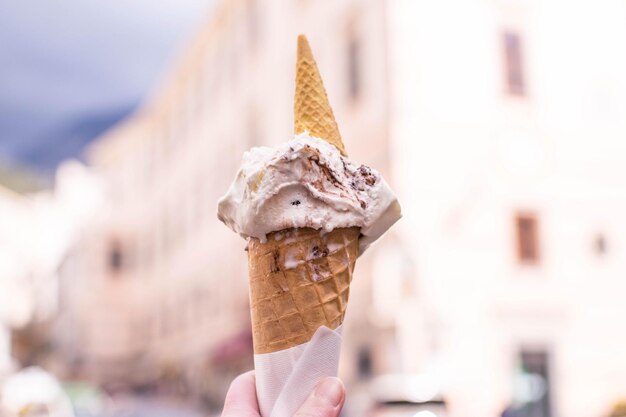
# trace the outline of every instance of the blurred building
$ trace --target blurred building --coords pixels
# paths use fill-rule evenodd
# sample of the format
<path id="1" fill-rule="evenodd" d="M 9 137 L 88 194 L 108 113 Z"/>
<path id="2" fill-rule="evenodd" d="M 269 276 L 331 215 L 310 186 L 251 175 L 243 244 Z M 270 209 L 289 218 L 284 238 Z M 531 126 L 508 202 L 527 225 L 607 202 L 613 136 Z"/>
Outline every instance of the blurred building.
<path id="1" fill-rule="evenodd" d="M 398 229 L 414 263 L 418 295 L 414 302 L 400 293 L 381 301 L 396 318 L 403 369 L 431 371 L 442 378 L 455 416 L 495 416 L 512 400 L 525 416 L 599 416 L 608 414 L 611 405 L 626 394 L 626 337 L 619 327 L 626 307 L 618 298 L 626 291 L 624 239 L 626 235 L 626 170 L 625 165 L 626 55 L 613 52 L 626 47 L 626 5 L 622 2 L 525 1 L 416 2 L 406 1 L 388 2 L 393 173 L 406 216 Z M 375 280 L 386 281 L 391 261 L 381 260 L 383 272 Z"/>
<path id="2" fill-rule="evenodd" d="M 72 201 L 64 191 L 71 182 L 71 190 L 80 190 L 79 181 L 66 179 L 69 172 L 87 175 L 83 168 L 69 161 L 59 172 L 58 188 L 54 190 L 34 188 L 30 180 L 17 174 L 11 178 L 11 188 L 0 187 L 0 377 L 18 367 L 31 364 L 35 361 L 44 362 L 49 358 L 47 345 L 49 341 L 47 331 L 58 307 L 58 272 L 74 233 L 85 213 L 85 202 L 89 201 L 89 193 L 80 193 L 80 202 Z"/>
<path id="3" fill-rule="evenodd" d="M 431 2 L 358 0 L 324 1 L 221 1 L 159 88 L 131 118 L 101 138 L 89 151 L 89 161 L 103 182 L 106 204 L 64 265 L 65 331 L 60 333 L 75 372 L 106 382 L 125 381 L 138 385 L 169 378 L 181 384 L 207 384 L 207 392 L 221 392 L 228 376 L 249 362 L 248 318 L 244 242 L 215 219 L 216 203 L 235 175 L 242 153 L 251 146 L 277 144 L 292 137 L 292 106 L 296 35 L 302 31 L 310 39 L 350 156 L 383 172 L 400 197 L 405 217 L 359 261 L 347 319 L 341 373 L 354 386 L 364 385 L 371 375 L 390 372 L 428 373 L 440 382 L 454 416 L 497 416 L 508 405 L 521 406 L 528 417 L 601 415 L 626 391 L 626 336 L 620 333 L 618 317 L 625 317 L 622 243 L 626 235 L 624 149 L 626 94 L 626 55 L 617 53 L 626 43 L 626 7 L 623 3 L 512 1 Z"/>
<path id="4" fill-rule="evenodd" d="M 374 59 L 365 78 L 360 80 L 358 61 L 365 49 L 355 34 L 365 26 L 357 17 L 366 16 L 378 29 L 367 36 L 374 56 L 383 56 L 384 21 L 376 16 L 383 4 L 371 1 L 370 7 L 355 9 L 356 2 L 343 5 L 283 2 L 221 2 L 162 83 L 135 115 L 99 139 L 88 151 L 89 163 L 102 181 L 106 205 L 78 241 L 63 267 L 62 304 L 57 346 L 64 353 L 68 376 L 87 376 L 103 383 L 144 387 L 172 380 L 176 391 L 196 391 L 218 404 L 231 375 L 251 365 L 245 242 L 216 219 L 216 203 L 234 177 L 244 151 L 254 145 L 275 144 L 291 139 L 296 36 L 301 30 L 311 34 L 324 76 L 339 114 L 347 119 L 342 128 L 348 148 L 354 157 L 388 172 L 386 113 L 380 112 L 380 97 L 385 95 L 385 62 Z M 315 11 L 322 20 L 331 12 L 339 24 L 336 33 L 319 31 L 309 16 Z"/>
<path id="5" fill-rule="evenodd" d="M 16 242 L 16 235 L 23 233 L 21 227 L 27 222 L 28 204 L 27 198 L 6 188 L 0 188 L 0 251 L 2 255 L 0 259 L 0 317 L 0 376 L 6 373 L 13 368 L 13 359 L 11 353 L 11 327 L 24 325 L 28 320 L 32 311 L 31 305 L 32 299 L 29 295 L 31 289 L 28 280 L 31 273 L 30 269 L 33 263 L 28 259 L 24 259 L 27 255 L 25 242 L 28 238 Z M 13 302 L 13 300 L 20 300 L 20 302 Z"/>

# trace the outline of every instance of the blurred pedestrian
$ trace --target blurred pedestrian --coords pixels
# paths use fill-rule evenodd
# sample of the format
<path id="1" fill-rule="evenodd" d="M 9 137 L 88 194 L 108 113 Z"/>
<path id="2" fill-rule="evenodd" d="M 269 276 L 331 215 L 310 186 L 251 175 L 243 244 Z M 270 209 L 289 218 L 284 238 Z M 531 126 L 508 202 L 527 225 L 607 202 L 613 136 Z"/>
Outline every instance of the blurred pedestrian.
<path id="1" fill-rule="evenodd" d="M 338 378 L 332 377 L 327 377 L 318 384 L 311 394 L 294 415 L 294 417 L 338 417 L 345 401 L 345 389 L 343 383 Z M 254 371 L 250 371 L 239 376 L 232 382 L 230 387 L 226 396 L 224 407 L 221 417 L 260 417 L 260 413 L 257 400 L 255 384 L 255 376 Z"/>

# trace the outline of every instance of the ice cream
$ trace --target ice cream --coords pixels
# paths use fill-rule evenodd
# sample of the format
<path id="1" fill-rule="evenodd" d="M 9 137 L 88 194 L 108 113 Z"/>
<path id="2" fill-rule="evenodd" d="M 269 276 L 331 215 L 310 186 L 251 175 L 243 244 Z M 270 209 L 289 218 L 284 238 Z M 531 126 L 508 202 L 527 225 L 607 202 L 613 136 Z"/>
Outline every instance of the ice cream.
<path id="1" fill-rule="evenodd" d="M 337 228 L 360 227 L 359 253 L 361 253 L 400 218 L 400 208 L 395 196 L 386 182 L 376 170 L 357 163 L 342 155 L 338 148 L 327 141 L 304 132 L 276 147 L 256 147 L 245 153 L 240 170 L 227 193 L 218 203 L 218 217 L 231 229 L 245 238 L 254 237 L 265 243 L 268 233 L 294 228 L 310 228 L 327 233 Z"/>
<path id="2" fill-rule="evenodd" d="M 262 417 L 291 417 L 323 376 L 336 375 L 341 341 L 341 329 L 349 299 L 350 287 L 358 256 L 400 218 L 400 208 L 396 198 L 385 181 L 377 171 L 352 160 L 348 157 L 316 64 L 306 38 L 301 35 L 298 39 L 294 109 L 294 136 L 276 147 L 255 147 L 244 154 L 241 166 L 228 192 L 218 202 L 218 218 L 231 229 L 247 239 L 248 270 L 251 318 L 258 403 Z"/>
<path id="3" fill-rule="evenodd" d="M 400 208 L 396 198 L 388 185 L 377 171 L 352 160 L 348 157 L 316 64 L 306 38 L 301 35 L 298 40 L 298 54 L 296 66 L 296 88 L 294 104 L 294 136 L 276 147 L 255 147 L 244 154 L 242 164 L 228 192 L 218 203 L 218 218 L 233 230 L 248 240 L 247 246 L 252 328 L 255 360 L 262 360 L 262 355 L 284 351 L 309 343 L 322 327 L 335 331 L 343 322 L 349 296 L 349 289 L 358 256 L 400 218 Z"/>
<path id="4" fill-rule="evenodd" d="M 377 171 L 348 159 L 346 151 L 316 63 L 306 37 L 302 35 L 298 39 L 298 55 L 296 65 L 296 85 L 294 103 L 294 127 L 295 137 L 273 148 L 265 147 L 256 147 L 245 153 L 240 170 L 227 193 L 218 203 L 218 217 L 235 232 L 246 238 L 255 238 L 264 244 L 269 233 L 292 229 L 309 228 L 324 233 L 343 228 L 356 228 L 360 230 L 359 255 L 400 218 L 400 207 L 395 196 L 388 185 Z"/>

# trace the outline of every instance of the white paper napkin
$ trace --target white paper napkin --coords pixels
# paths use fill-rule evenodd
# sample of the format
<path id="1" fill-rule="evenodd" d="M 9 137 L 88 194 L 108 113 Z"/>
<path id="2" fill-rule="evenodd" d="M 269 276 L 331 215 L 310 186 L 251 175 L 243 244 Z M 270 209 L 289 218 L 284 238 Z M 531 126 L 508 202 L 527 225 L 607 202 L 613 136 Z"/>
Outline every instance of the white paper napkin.
<path id="1" fill-rule="evenodd" d="M 323 326 L 316 331 L 310 342 L 291 348 L 271 353 L 254 355 L 256 379 L 257 396 L 262 417 L 292 417 L 314 388 L 324 377 L 337 375 L 340 350 L 341 346 L 341 326 L 334 330 Z"/>

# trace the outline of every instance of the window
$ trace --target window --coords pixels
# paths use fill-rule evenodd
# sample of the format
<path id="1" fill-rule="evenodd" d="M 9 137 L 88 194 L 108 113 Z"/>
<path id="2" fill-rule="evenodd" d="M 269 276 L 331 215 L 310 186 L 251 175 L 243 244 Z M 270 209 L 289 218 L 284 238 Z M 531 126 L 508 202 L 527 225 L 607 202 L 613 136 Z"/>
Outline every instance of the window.
<path id="1" fill-rule="evenodd" d="M 372 354 L 371 349 L 367 346 L 361 346 L 358 351 L 357 358 L 357 370 L 359 379 L 366 379 L 372 376 Z"/>
<path id="2" fill-rule="evenodd" d="M 523 54 L 521 40 L 519 34 L 512 31 L 504 31 L 502 38 L 504 54 L 506 90 L 510 95 L 522 96 L 525 92 L 525 83 L 523 67 Z"/>
<path id="3" fill-rule="evenodd" d="M 524 387 L 523 392 L 520 388 L 512 394 L 520 400 L 523 398 L 525 403 L 516 415 L 532 417 L 552 417 L 551 394 L 550 363 L 550 357 L 548 353 L 545 349 L 522 349 L 519 353 L 520 370 L 517 377 L 519 381 L 517 387 Z"/>
<path id="4" fill-rule="evenodd" d="M 525 214 L 521 214 L 516 216 L 515 223 L 516 233 L 518 261 L 522 263 L 528 263 L 533 264 L 539 261 L 538 223 L 535 215 Z"/>
<path id="5" fill-rule="evenodd" d="M 251 43 L 252 48 L 255 48 L 258 42 L 258 38 L 260 34 L 260 11 L 258 3 L 258 0 L 248 0 L 246 9 L 247 29 L 250 45 Z"/>
<path id="6" fill-rule="evenodd" d="M 360 40 L 355 36 L 351 34 L 348 44 L 347 53 L 348 57 L 347 58 L 348 94 L 351 100 L 357 100 L 361 94 L 362 82 L 362 78 L 360 62 L 361 58 L 361 49 Z"/>
<path id="7" fill-rule="evenodd" d="M 117 274 L 121 272 L 123 267 L 124 261 L 122 246 L 118 240 L 112 240 L 109 244 L 108 252 L 107 257 L 107 265 L 109 272 L 113 274 Z"/>
<path id="8" fill-rule="evenodd" d="M 600 256 L 604 255 L 607 251 L 607 244 L 605 236 L 602 234 L 597 234 L 595 238 L 593 244 L 596 255 Z"/>

